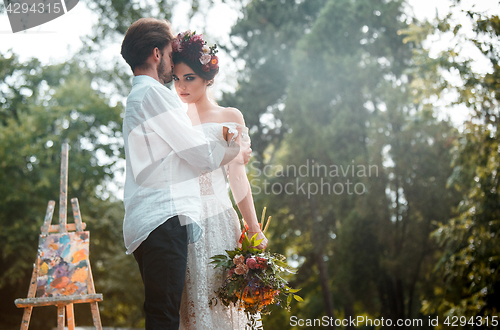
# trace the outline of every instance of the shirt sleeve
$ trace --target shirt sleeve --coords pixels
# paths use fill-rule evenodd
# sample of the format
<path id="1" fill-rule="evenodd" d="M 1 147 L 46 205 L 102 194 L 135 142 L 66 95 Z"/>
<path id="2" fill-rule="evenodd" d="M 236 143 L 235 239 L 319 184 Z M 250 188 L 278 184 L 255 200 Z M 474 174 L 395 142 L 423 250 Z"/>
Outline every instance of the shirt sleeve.
<path id="1" fill-rule="evenodd" d="M 133 172 L 136 177 L 142 170 L 166 157 L 172 152 L 193 166 L 203 171 L 209 171 L 219 168 L 225 153 L 225 148 L 216 141 L 208 141 L 201 127 L 197 128 L 192 126 L 188 117 L 179 101 L 165 89 L 156 87 L 150 87 L 145 96 L 141 106 L 144 116 L 144 121 L 130 132 L 128 139 L 130 150 L 135 150 L 138 155 L 130 157 L 136 161 Z"/>

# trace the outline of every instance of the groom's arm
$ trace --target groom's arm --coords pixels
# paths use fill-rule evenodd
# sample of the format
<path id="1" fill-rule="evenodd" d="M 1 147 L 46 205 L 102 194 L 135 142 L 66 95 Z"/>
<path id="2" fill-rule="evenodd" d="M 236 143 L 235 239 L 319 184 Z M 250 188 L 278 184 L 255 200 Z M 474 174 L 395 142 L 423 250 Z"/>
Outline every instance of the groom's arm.
<path id="1" fill-rule="evenodd" d="M 208 140 L 202 129 L 193 127 L 189 118 L 182 108 L 180 102 L 160 89 L 152 88 L 148 92 L 144 106 L 147 118 L 147 126 L 163 140 L 181 158 L 201 170 L 214 170 L 234 159 L 239 153 L 240 149 L 238 145 L 230 147 L 221 143 Z"/>

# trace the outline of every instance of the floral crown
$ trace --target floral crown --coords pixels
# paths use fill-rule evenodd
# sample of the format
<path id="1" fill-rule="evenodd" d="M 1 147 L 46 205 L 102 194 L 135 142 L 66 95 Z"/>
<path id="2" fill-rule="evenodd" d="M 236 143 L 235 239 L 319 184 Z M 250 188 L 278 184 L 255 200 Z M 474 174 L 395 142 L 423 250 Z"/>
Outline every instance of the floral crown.
<path id="1" fill-rule="evenodd" d="M 206 41 L 203 40 L 203 34 L 197 34 L 188 30 L 178 34 L 172 43 L 172 51 L 179 53 L 183 57 L 188 59 L 193 62 L 200 61 L 203 71 L 207 72 L 218 69 L 218 58 L 215 54 L 218 52 L 216 43 L 215 45 L 209 47 Z"/>

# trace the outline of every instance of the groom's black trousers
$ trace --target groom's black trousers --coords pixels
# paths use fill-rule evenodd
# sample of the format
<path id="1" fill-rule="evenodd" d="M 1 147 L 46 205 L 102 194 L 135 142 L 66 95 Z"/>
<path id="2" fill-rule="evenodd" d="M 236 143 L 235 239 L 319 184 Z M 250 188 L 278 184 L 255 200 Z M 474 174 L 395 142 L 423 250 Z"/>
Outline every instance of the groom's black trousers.
<path id="1" fill-rule="evenodd" d="M 153 231 L 148 237 L 133 253 L 139 266 L 145 289 L 145 296 L 144 309 L 146 316 L 146 330 L 162 330 L 179 329 L 179 309 L 184 285 L 187 260 L 187 231 L 185 225 L 180 225 L 179 218 L 176 216 L 169 219 Z"/>

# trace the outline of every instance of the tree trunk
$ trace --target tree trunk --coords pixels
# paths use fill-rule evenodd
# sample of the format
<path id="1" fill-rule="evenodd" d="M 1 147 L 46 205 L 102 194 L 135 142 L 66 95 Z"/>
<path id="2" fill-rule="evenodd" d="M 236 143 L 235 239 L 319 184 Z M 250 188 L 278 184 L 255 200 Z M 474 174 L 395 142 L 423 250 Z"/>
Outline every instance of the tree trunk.
<path id="1" fill-rule="evenodd" d="M 322 291 L 326 314 L 331 320 L 334 320 L 334 306 L 329 284 L 329 280 L 325 263 L 322 252 L 321 253 L 316 254 L 316 262 L 319 272 L 319 278 Z M 335 329 L 335 325 L 332 321 L 327 329 Z"/>
<path id="2" fill-rule="evenodd" d="M 349 291 L 344 289 L 343 291 L 342 289 L 342 293 L 344 297 L 344 319 L 355 319 L 356 317 L 355 313 L 354 312 L 353 299 L 352 295 Z M 356 328 L 349 323 L 349 325 L 345 327 L 345 329 L 349 330 L 353 330 Z"/>
<path id="3" fill-rule="evenodd" d="M 322 292 L 325 308 L 326 315 L 332 320 L 334 320 L 334 305 L 329 284 L 329 280 L 326 263 L 323 257 L 324 245 L 325 245 L 324 232 L 320 227 L 325 224 L 319 224 L 316 200 L 313 196 L 309 202 L 313 225 L 312 234 L 315 243 L 313 254 L 319 273 L 319 279 L 322 290 Z M 335 324 L 330 321 L 328 329 L 335 329 Z"/>

